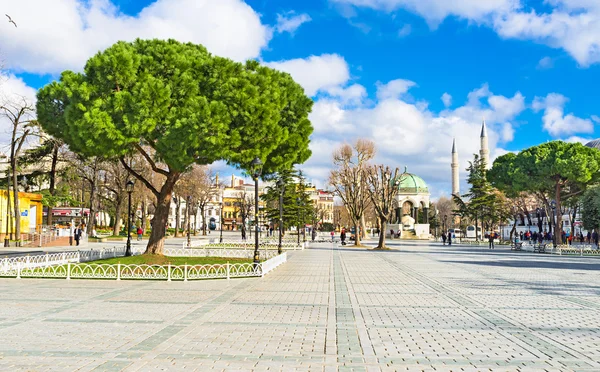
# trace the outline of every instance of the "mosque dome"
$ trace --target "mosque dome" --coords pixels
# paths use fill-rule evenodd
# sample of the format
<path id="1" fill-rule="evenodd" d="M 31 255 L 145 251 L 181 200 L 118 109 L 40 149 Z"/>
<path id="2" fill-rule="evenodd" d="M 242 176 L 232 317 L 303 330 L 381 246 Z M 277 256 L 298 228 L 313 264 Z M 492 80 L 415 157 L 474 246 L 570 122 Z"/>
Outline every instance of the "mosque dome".
<path id="1" fill-rule="evenodd" d="M 587 147 L 593 148 L 600 149 L 600 139 L 595 139 L 585 144 L 586 148 Z"/>
<path id="2" fill-rule="evenodd" d="M 417 175 L 405 172 L 400 176 L 401 180 L 399 185 L 399 189 L 400 193 L 409 193 L 416 194 L 425 193 L 429 193 L 427 185 L 423 179 Z"/>

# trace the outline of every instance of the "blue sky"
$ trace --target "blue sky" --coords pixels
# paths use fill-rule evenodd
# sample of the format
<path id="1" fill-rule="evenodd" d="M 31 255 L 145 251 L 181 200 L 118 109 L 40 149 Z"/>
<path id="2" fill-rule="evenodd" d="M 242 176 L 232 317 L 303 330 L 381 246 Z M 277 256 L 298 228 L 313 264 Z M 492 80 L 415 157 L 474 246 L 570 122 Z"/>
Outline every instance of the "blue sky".
<path id="1" fill-rule="evenodd" d="M 484 116 L 488 124 L 492 157 L 554 139 L 584 142 L 600 136 L 597 86 L 600 82 L 600 2 L 593 0 L 464 0 L 460 1 L 430 0 L 223 0 L 112 0 L 70 0 L 9 2 L 4 0 L 0 4 L 20 25 L 0 24 L 0 49 L 8 81 L 2 89 L 26 94 L 53 79 L 64 69 L 80 69 L 89 55 L 120 39 L 130 40 L 136 37 L 168 37 L 205 44 L 213 53 L 239 60 L 253 58 L 290 73 L 316 101 L 311 119 L 315 128 L 312 144 L 313 156 L 303 167 L 310 178 L 324 187 L 334 146 L 362 137 L 374 139 L 378 148 L 377 161 L 400 167 L 406 166 L 427 181 L 434 196 L 448 194 L 450 187 L 450 147 L 453 137 L 457 138 L 462 168 L 478 148 L 481 121 Z M 216 165 L 224 174 L 232 171 Z"/>

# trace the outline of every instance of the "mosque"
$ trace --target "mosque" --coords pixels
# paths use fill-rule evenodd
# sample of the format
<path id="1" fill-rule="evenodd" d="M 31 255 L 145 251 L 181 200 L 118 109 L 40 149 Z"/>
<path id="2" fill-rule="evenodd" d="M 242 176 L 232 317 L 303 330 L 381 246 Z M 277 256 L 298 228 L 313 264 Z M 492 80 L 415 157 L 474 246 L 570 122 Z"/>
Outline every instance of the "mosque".
<path id="1" fill-rule="evenodd" d="M 393 205 L 395 212 L 386 234 L 390 234 L 390 230 L 393 230 L 395 234 L 399 234 L 402 239 L 429 239 L 429 215 L 428 211 L 430 202 L 430 193 L 427 185 L 422 178 L 405 170 L 401 177 L 401 181 L 398 186 L 399 192 Z M 455 138 L 452 147 L 452 158 L 451 162 L 452 178 L 452 195 L 460 195 L 460 190 L 459 161 Z M 488 140 L 485 119 L 482 124 L 480 139 L 480 158 L 483 159 L 488 170 L 490 166 Z"/>
<path id="2" fill-rule="evenodd" d="M 458 154 L 456 147 L 456 141 L 454 138 L 453 142 L 451 155 L 452 155 L 451 167 L 452 173 L 452 195 L 460 195 L 459 161 Z M 480 137 L 480 157 L 484 162 L 487 169 L 491 167 L 489 155 L 488 139 L 486 125 L 485 120 L 483 120 Z"/>

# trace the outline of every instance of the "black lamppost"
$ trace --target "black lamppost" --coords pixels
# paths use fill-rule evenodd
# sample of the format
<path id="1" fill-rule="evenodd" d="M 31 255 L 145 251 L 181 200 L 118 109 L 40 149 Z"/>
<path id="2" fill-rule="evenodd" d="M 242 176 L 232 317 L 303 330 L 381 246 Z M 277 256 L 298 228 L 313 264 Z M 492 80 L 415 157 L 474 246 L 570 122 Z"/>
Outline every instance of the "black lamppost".
<path id="1" fill-rule="evenodd" d="M 131 199 L 132 193 L 134 189 L 134 182 L 130 179 L 126 184 L 126 190 L 128 194 L 128 210 L 127 233 L 127 240 L 125 256 L 130 256 L 132 255 L 131 248 L 131 233 L 130 235 L 131 229 Z"/>
<path id="2" fill-rule="evenodd" d="M 557 221 L 555 221 L 555 213 L 556 207 L 556 203 L 554 200 L 551 202 L 552 216 L 552 222 L 554 227 L 553 236 L 553 248 L 556 249 L 557 243 L 556 237 L 557 235 Z M 561 222 L 562 224 L 562 219 Z"/>
<path id="3" fill-rule="evenodd" d="M 277 184 L 279 191 L 279 235 L 278 250 L 278 254 L 282 254 L 282 244 L 283 222 L 283 196 L 285 189 L 285 184 L 282 178 L 279 178 L 278 182 L 277 180 Z"/>
<path id="4" fill-rule="evenodd" d="M 257 157 L 251 163 L 251 167 L 252 177 L 255 183 L 255 214 L 254 218 L 255 222 L 255 245 L 254 260 L 255 268 L 260 261 L 259 258 L 259 235 L 258 212 L 259 203 L 258 184 L 258 180 L 261 174 L 263 162 Z"/>
<path id="5" fill-rule="evenodd" d="M 222 200 L 219 204 L 220 208 L 220 224 L 219 222 L 220 228 L 220 235 L 219 242 L 222 243 L 223 241 L 223 203 Z"/>
<path id="6" fill-rule="evenodd" d="M 191 247 L 191 232 L 190 228 L 191 224 L 191 196 L 187 196 L 186 202 L 187 220 L 187 243 L 188 247 Z"/>

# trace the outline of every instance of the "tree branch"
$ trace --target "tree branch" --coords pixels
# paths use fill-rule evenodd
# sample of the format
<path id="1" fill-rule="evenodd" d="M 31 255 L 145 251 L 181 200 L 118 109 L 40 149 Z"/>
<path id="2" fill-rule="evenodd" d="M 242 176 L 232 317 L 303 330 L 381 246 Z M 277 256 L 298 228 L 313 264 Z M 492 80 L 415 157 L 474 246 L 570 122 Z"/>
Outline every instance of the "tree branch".
<path id="1" fill-rule="evenodd" d="M 121 163 L 127 171 L 139 180 L 158 198 L 160 194 L 158 190 L 147 180 L 128 165 L 125 160 L 124 157 L 120 157 L 120 159 L 119 159 Z"/>
<path id="2" fill-rule="evenodd" d="M 140 145 L 136 143 L 134 146 L 146 160 L 147 160 L 151 167 L 153 171 L 162 175 L 166 177 L 168 176 L 168 172 L 163 169 L 159 168 L 154 161 L 146 151 Z"/>

